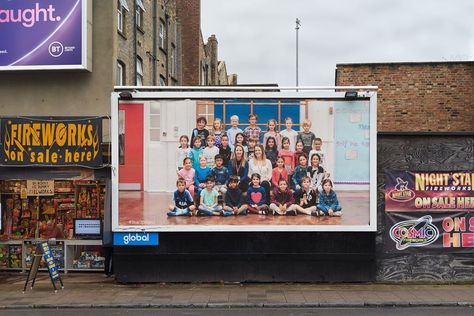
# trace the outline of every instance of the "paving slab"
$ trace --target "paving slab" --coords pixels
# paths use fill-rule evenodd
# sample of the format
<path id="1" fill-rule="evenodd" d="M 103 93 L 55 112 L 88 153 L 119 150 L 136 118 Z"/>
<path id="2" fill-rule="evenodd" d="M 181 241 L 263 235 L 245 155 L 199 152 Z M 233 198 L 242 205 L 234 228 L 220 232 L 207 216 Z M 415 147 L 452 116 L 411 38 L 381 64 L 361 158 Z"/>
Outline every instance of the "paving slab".
<path id="1" fill-rule="evenodd" d="M 101 274 L 85 273 L 63 275 L 63 281 L 66 287 L 55 294 L 48 278 L 41 275 L 34 288 L 22 293 L 25 276 L 14 273 L 0 273 L 0 309 L 21 309 L 40 308 L 44 309 L 61 308 L 125 308 L 148 308 L 152 307 L 171 308 L 250 308 L 254 307 L 275 308 L 341 307 L 386 306 L 411 307 L 420 306 L 474 306 L 474 284 L 393 284 L 363 283 L 359 284 L 295 283 L 276 283 L 260 284 L 248 283 L 240 284 L 212 283 L 126 284 L 118 284 L 111 278 L 104 278 Z"/>

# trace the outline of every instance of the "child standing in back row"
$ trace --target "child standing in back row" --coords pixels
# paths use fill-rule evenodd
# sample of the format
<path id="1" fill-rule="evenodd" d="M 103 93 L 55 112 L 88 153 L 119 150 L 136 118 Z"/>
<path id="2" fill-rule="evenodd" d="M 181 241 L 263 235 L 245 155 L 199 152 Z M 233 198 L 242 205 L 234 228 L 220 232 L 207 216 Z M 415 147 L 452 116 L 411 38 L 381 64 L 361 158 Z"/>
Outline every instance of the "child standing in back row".
<path id="1" fill-rule="evenodd" d="M 196 123 L 197 127 L 193 129 L 191 136 L 191 144 L 194 144 L 194 139 L 196 138 L 200 138 L 201 140 L 201 146 L 203 149 L 206 145 L 206 139 L 209 135 L 209 131 L 206 128 L 207 121 L 205 117 L 198 117 L 196 121 Z"/>
<path id="2" fill-rule="evenodd" d="M 222 136 L 226 134 L 225 133 L 222 128 L 222 122 L 220 118 L 214 118 L 213 127 L 210 134 L 214 136 L 215 140 L 215 145 L 216 147 L 220 147 L 221 145 Z"/>
<path id="3" fill-rule="evenodd" d="M 250 138 L 256 138 L 259 143 L 260 139 L 261 133 L 261 128 L 256 125 L 257 123 L 257 119 L 258 119 L 256 114 L 249 114 L 248 118 L 249 120 L 249 126 L 244 129 L 244 134 L 248 142 Z"/>
<path id="4" fill-rule="evenodd" d="M 285 137 L 289 139 L 289 149 L 293 152 L 295 151 L 296 141 L 296 140 L 298 133 L 294 130 L 292 128 L 293 123 L 292 118 L 288 117 L 285 120 L 285 127 L 287 128 L 281 131 L 280 130 L 280 134 L 282 139 Z"/>
<path id="5" fill-rule="evenodd" d="M 281 148 L 281 138 L 280 134 L 277 129 L 277 123 L 275 119 L 270 119 L 267 124 L 268 128 L 266 133 L 264 135 L 263 140 L 263 144 L 266 145 L 269 137 L 273 137 L 278 150 L 282 149 Z"/>
<path id="6" fill-rule="evenodd" d="M 297 141 L 300 140 L 302 141 L 304 146 L 303 151 L 308 155 L 312 148 L 312 146 L 313 142 L 316 137 L 314 133 L 310 131 L 311 126 L 312 124 L 310 120 L 309 119 L 305 119 L 302 123 L 303 130 L 299 132 L 297 137 Z"/>

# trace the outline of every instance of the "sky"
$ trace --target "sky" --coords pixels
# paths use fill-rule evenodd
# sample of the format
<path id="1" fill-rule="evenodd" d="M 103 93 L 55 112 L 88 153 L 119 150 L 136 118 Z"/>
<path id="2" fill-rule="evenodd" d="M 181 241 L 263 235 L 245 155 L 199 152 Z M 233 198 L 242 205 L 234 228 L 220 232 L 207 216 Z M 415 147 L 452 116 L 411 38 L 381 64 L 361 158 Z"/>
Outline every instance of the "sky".
<path id="1" fill-rule="evenodd" d="M 282 86 L 296 86 L 296 38 L 295 21 L 298 17 L 302 23 L 298 32 L 299 42 L 299 86 L 334 86 L 336 63 L 352 63 L 438 61 L 474 61 L 474 0 L 329 0 L 325 1 L 317 0 L 201 0 L 201 28 L 205 42 L 211 34 L 215 34 L 219 42 L 218 51 L 219 60 L 225 60 L 228 73 L 236 73 L 240 84 L 276 83 Z"/>

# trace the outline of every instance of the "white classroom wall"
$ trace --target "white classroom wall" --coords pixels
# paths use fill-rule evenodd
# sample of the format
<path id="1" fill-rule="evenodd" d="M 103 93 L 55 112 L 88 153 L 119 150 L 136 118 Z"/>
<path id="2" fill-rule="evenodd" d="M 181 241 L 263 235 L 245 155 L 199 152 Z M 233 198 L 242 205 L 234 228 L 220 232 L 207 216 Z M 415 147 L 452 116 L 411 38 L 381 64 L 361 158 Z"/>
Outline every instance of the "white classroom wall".
<path id="1" fill-rule="evenodd" d="M 176 150 L 179 145 L 179 137 L 182 135 L 190 136 L 192 130 L 195 126 L 196 112 L 196 102 L 191 100 L 183 100 L 181 101 L 172 101 L 146 102 L 144 109 L 144 160 L 144 185 L 145 191 L 152 192 L 171 192 L 175 190 L 176 184 Z M 150 104 L 159 104 L 161 113 L 160 118 L 160 141 L 150 141 Z"/>

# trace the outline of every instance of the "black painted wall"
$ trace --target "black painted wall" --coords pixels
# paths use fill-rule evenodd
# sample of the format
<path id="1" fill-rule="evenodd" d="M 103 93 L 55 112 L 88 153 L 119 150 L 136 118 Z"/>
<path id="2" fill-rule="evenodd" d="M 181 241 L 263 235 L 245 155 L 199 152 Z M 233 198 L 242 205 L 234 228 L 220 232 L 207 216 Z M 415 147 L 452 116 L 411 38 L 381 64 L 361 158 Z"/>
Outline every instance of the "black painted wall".
<path id="1" fill-rule="evenodd" d="M 385 226 L 384 182 L 386 170 L 439 171 L 474 170 L 474 134 L 466 133 L 462 134 L 417 134 L 413 135 L 405 134 L 392 135 L 388 134 L 379 134 L 378 141 L 377 171 L 378 191 L 378 226 L 376 240 L 376 281 L 391 282 L 449 282 L 474 281 L 474 251 L 470 254 L 453 254 L 442 252 L 431 252 L 421 248 L 415 253 L 408 253 L 388 254 L 383 252 L 382 248 L 383 242 L 390 242 L 387 232 L 390 228 Z"/>
<path id="2" fill-rule="evenodd" d="M 160 237 L 160 247 L 115 247 L 115 274 L 118 282 L 286 282 L 342 282 L 361 282 L 375 280 L 375 233 L 162 233 Z"/>

